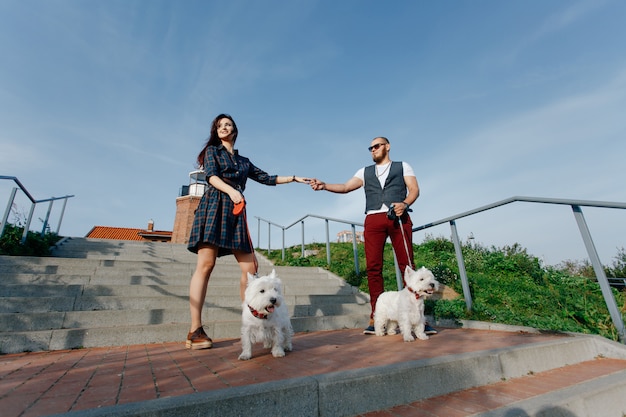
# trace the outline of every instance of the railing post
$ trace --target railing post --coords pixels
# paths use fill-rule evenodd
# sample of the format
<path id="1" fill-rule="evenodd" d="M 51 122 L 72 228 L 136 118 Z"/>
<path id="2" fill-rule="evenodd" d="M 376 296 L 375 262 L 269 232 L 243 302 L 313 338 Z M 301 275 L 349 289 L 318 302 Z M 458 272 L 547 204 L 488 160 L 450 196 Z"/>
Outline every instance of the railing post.
<path id="1" fill-rule="evenodd" d="M 359 262 L 358 257 L 358 247 L 356 239 L 356 230 L 355 232 L 356 226 L 353 224 L 351 224 L 352 231 L 353 237 L 353 249 L 354 257 L 355 271 L 357 278 L 360 274 Z"/>
<path id="2" fill-rule="evenodd" d="M 462 286 L 467 310 L 470 311 L 472 310 L 472 298 L 470 290 L 469 285 L 467 274 L 465 268 L 461 245 L 458 235 L 455 221 L 451 219 L 450 223 L 452 235 L 459 271 L 461 278 Z"/>
<path id="3" fill-rule="evenodd" d="M 64 214 L 66 207 L 66 203 L 67 205 L 68 197 L 64 198 L 63 205 L 62 207 L 58 225 L 57 224 L 56 234 L 59 235 L 59 233 L 62 221 L 63 221 Z"/>
<path id="4" fill-rule="evenodd" d="M 326 242 L 326 249 L 327 265 L 329 265 L 330 267 L 331 261 L 330 241 L 329 232 L 329 220 L 325 218 L 325 222 Z"/>
<path id="5" fill-rule="evenodd" d="M 305 232 L 304 221 L 305 220 L 301 221 L 301 257 L 304 258 L 305 256 Z"/>
<path id="6" fill-rule="evenodd" d="M 603 267 L 596 250 L 580 206 L 576 205 L 571 205 L 575 217 L 594 270 L 608 309 L 614 325 L 618 333 L 619 338 L 622 343 L 626 342 L 626 338 L 623 319 L 617 305 Z"/>
<path id="7" fill-rule="evenodd" d="M 14 201 L 17 190 L 16 186 L 12 190 L 7 206 L 0 225 L 0 237 L 2 237 L 5 227 L 7 223 L 9 214 Z"/>
<path id="8" fill-rule="evenodd" d="M 257 236 L 257 248 L 261 249 L 260 248 L 260 247 L 261 225 L 261 219 L 259 218 L 257 218 L 257 231 L 258 229 Z"/>
<path id="9" fill-rule="evenodd" d="M 43 223 L 43 227 L 41 232 L 41 236 L 42 238 L 45 234 L 45 231 L 47 227 L 54 200 L 52 200 L 49 202 L 49 206 L 47 211 L 46 216 Z"/>
<path id="10" fill-rule="evenodd" d="M 50 201 L 50 206 L 47 213 L 42 232 L 42 237 L 47 227 L 53 202 L 54 200 L 63 199 L 65 200 L 63 209 L 57 229 L 57 234 L 59 233 L 60 227 L 64 212 L 66 200 L 74 195 L 67 195 L 64 197 L 60 197 L 42 200 L 35 200 L 32 196 L 16 177 L 0 175 L 0 180 L 12 180 L 18 185 L 20 190 L 28 197 L 32 204 L 30 212 L 26 222 L 21 242 L 21 245 L 25 243 L 27 237 L 35 207 L 37 203 L 41 203 L 46 201 Z M 11 196 L 7 210 L 5 214 L 5 220 L 0 223 L 0 236 L 2 236 L 10 208 L 12 205 L 14 200 L 16 189 L 14 189 Z"/>
<path id="11" fill-rule="evenodd" d="M 281 228 L 282 232 L 282 259 L 284 262 L 285 258 L 285 228 L 283 227 Z"/>
<path id="12" fill-rule="evenodd" d="M 268 257 L 271 251 L 271 225 L 268 221 Z"/>
<path id="13" fill-rule="evenodd" d="M 395 251 L 392 246 L 392 250 L 394 262 L 394 267 L 396 276 L 397 286 L 397 290 L 400 291 L 404 288 L 403 276 L 401 270 L 400 272 L 399 264 L 397 260 L 396 252 Z"/>
<path id="14" fill-rule="evenodd" d="M 30 226 L 34 211 L 36 204 L 37 203 L 32 203 L 26 223 L 24 227 L 23 236 L 22 234 L 21 244 L 24 244 L 26 240 Z"/>

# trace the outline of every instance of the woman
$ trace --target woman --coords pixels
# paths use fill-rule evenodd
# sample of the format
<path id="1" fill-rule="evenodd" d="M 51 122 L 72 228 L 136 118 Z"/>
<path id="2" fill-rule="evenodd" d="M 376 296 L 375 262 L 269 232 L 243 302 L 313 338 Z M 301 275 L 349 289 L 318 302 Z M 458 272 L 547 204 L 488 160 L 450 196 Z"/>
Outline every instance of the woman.
<path id="1" fill-rule="evenodd" d="M 253 274 L 257 272 L 257 264 L 246 221 L 245 208 L 241 215 L 234 215 L 233 210 L 235 205 L 244 201 L 243 193 L 248 178 L 265 185 L 273 185 L 293 182 L 308 183 L 307 179 L 300 177 L 270 175 L 253 165 L 249 159 L 238 154 L 234 147 L 238 134 L 238 129 L 232 117 L 226 114 L 220 114 L 213 121 L 209 139 L 197 157 L 197 162 L 205 171 L 208 185 L 196 211 L 187 249 L 198 255 L 196 268 L 190 283 L 190 299 L 191 327 L 186 340 L 186 347 L 193 349 L 212 348 L 212 341 L 205 332 L 202 326 L 202 308 L 205 300 L 209 278 L 216 263 L 217 257 L 230 254 L 234 255 L 241 269 L 240 288 L 240 296 L 243 302 L 247 281 L 247 273 Z"/>

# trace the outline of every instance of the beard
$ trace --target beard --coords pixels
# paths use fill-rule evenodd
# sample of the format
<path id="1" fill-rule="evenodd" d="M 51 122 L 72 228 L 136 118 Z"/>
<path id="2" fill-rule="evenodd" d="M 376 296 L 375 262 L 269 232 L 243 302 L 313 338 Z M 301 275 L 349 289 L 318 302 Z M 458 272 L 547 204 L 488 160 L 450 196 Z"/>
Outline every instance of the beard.
<path id="1" fill-rule="evenodd" d="M 387 155 L 387 153 L 386 149 L 383 149 L 377 157 L 376 155 L 372 156 L 372 158 L 373 162 L 377 164 L 382 161 L 386 159 Z"/>

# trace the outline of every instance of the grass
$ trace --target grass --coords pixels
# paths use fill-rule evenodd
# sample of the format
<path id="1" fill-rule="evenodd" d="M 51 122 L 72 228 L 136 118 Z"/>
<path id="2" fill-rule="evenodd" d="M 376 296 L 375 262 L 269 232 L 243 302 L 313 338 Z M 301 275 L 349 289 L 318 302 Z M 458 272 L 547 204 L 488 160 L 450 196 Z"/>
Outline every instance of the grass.
<path id="1" fill-rule="evenodd" d="M 594 278 L 588 276 L 590 267 L 584 263 L 575 268 L 570 260 L 561 266 L 543 266 L 538 258 L 529 254 L 519 244 L 498 248 L 487 248 L 478 244 L 469 244 L 462 247 L 473 303 L 472 311 L 467 311 L 463 297 L 452 300 L 426 301 L 426 311 L 437 319 L 468 319 L 531 327 L 548 331 L 565 331 L 600 335 L 618 341 L 618 333 L 613 324 L 600 289 Z M 314 266 L 327 269 L 363 291 L 368 292 L 363 244 L 358 245 L 359 273 L 355 271 L 352 243 L 331 243 L 331 263 L 327 266 L 325 245 L 313 243 L 304 247 L 315 255 L 302 258 L 300 246 L 286 248 L 284 262 L 280 250 L 260 251 L 277 265 Z M 447 239 L 428 237 L 422 244 L 414 245 L 415 267 L 428 267 L 440 282 L 463 294 L 453 243 Z M 386 289 L 393 290 L 397 288 L 392 250 L 388 243 L 384 253 L 385 260 L 383 274 Z M 623 276 L 626 256 L 622 248 L 612 268 L 605 267 L 608 276 Z M 625 292 L 613 289 L 613 294 L 624 318 L 626 310 Z"/>

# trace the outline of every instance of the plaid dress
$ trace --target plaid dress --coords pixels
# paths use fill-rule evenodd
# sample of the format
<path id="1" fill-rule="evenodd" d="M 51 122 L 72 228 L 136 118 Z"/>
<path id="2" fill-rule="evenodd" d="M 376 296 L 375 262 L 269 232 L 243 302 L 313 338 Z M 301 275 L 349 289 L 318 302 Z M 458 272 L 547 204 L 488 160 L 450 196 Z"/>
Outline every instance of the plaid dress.
<path id="1" fill-rule="evenodd" d="M 188 250 L 197 254 L 200 244 L 210 244 L 219 247 L 218 256 L 230 255 L 234 249 L 249 253 L 254 251 L 249 237 L 248 226 L 246 222 L 245 209 L 243 215 L 235 216 L 232 212 L 234 204 L 228 195 L 209 184 L 196 210 L 194 219 L 188 243 Z M 208 146 L 204 160 L 204 169 L 208 183 L 210 177 L 216 175 L 243 193 L 248 178 L 265 185 L 276 185 L 276 175 L 270 175 L 253 165 L 248 158 L 239 155 L 237 151 L 232 155 L 221 144 L 217 146 Z"/>

